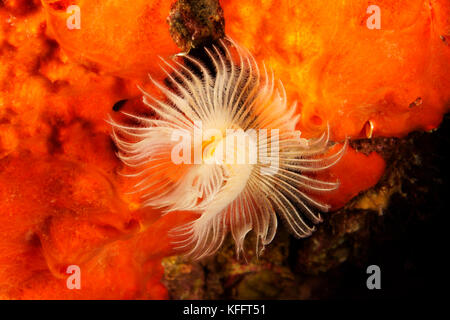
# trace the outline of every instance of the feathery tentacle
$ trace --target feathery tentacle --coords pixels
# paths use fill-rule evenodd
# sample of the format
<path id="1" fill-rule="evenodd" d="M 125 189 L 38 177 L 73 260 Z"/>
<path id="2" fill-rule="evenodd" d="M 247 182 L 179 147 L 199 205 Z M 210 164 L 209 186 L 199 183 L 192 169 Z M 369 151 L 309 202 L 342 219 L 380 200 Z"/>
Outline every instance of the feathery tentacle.
<path id="1" fill-rule="evenodd" d="M 264 66 L 262 72 L 251 54 L 229 39 L 220 42 L 221 46 L 206 50 L 215 72 L 210 71 L 204 63 L 186 54 L 184 58 L 192 68 L 175 60 L 171 63 L 161 58 L 167 78 L 174 91 L 152 79 L 153 84 L 166 96 L 165 102 L 143 91 L 143 102 L 159 117 L 154 119 L 126 113 L 124 114 L 138 122 L 139 126 L 121 124 L 109 119 L 113 129 L 112 136 L 119 149 L 118 156 L 134 172 L 128 176 L 141 179 L 135 186 L 137 192 L 142 193 L 143 205 L 160 208 L 165 212 L 178 211 L 193 211 L 199 214 L 198 219 L 171 231 L 177 248 L 187 251 L 187 255 L 197 259 L 213 254 L 218 250 L 229 231 L 235 241 L 238 254 L 244 250 L 244 239 L 251 230 L 255 233 L 258 254 L 273 240 L 277 226 L 276 213 L 282 218 L 292 233 L 299 238 L 309 236 L 315 229 L 314 225 L 322 221 L 320 216 L 312 207 L 327 212 L 328 206 L 315 199 L 313 195 L 336 190 L 340 183 L 315 179 L 307 174 L 325 170 L 336 164 L 343 156 L 347 143 L 338 151 L 330 155 L 329 129 L 316 139 L 303 139 L 294 131 L 299 117 L 296 113 L 296 103 L 288 108 L 285 89 L 280 81 L 276 82 L 273 73 Z M 182 163 L 173 160 L 174 150 L 183 151 Z M 195 158 L 195 150 L 201 150 L 202 161 Z M 180 138 L 190 145 L 186 148 L 180 148 Z M 203 130 L 199 139 L 195 139 L 199 129 Z M 210 130 L 214 133 L 206 137 L 204 132 Z M 257 155 L 256 161 L 248 160 Z"/>

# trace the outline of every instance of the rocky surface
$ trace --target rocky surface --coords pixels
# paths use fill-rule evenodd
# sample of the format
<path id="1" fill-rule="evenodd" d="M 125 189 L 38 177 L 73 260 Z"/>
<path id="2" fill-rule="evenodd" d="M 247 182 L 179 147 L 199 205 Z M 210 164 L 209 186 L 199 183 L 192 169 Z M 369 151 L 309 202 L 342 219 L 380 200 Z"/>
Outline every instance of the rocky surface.
<path id="1" fill-rule="evenodd" d="M 178 0 L 172 6 L 171 11 L 167 20 L 169 24 L 171 36 L 180 49 L 186 52 L 210 42 L 221 38 L 225 36 L 224 25 L 225 23 L 222 9 L 218 0 Z"/>
<path id="2" fill-rule="evenodd" d="M 164 281 L 172 299 L 294 299 L 386 297 L 417 297 L 436 294 L 440 281 L 440 274 L 445 271 L 439 261 L 444 249 L 444 219 L 448 209 L 446 199 L 449 190 L 448 171 L 449 156 L 446 151 L 450 145 L 450 117 L 447 115 L 440 129 L 430 132 L 415 132 L 402 139 L 387 138 L 353 141 L 352 146 L 361 152 L 376 150 L 382 154 L 388 164 L 385 175 L 376 187 L 362 194 L 338 211 L 324 215 L 324 221 L 310 238 L 301 240 L 292 238 L 282 227 L 276 237 L 259 259 L 254 256 L 249 242 L 247 254 L 248 262 L 236 259 L 232 243 L 230 239 L 215 257 L 199 262 L 188 262 L 179 257 L 172 257 L 164 260 L 165 274 Z M 375 292 L 366 288 L 366 268 L 372 264 L 380 265 L 382 275 L 382 290 Z"/>

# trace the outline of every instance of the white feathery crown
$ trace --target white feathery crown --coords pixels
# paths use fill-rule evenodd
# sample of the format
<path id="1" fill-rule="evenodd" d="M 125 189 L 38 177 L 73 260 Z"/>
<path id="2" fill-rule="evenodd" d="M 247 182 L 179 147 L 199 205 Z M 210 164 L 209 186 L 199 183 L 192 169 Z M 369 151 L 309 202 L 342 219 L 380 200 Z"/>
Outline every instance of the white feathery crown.
<path id="1" fill-rule="evenodd" d="M 153 84 L 165 95 L 165 100 L 158 99 L 143 90 L 143 101 L 157 116 L 151 117 L 125 113 L 138 125 L 129 125 L 110 120 L 113 129 L 112 136 L 119 150 L 118 156 L 125 165 L 133 171 L 129 176 L 139 179 L 135 186 L 135 192 L 142 194 L 142 205 L 161 209 L 165 212 L 180 211 L 192 211 L 199 214 L 196 220 L 172 230 L 176 247 L 183 250 L 186 255 L 198 259 L 214 254 L 220 247 L 229 231 L 234 239 L 238 255 L 244 251 L 244 239 L 252 229 L 256 237 L 256 254 L 260 254 L 266 245 L 273 240 L 277 227 L 277 215 L 283 219 L 290 232 L 298 238 L 307 237 L 315 230 L 314 224 L 321 222 L 320 214 L 315 210 L 327 211 L 329 206 L 315 199 L 314 195 L 338 189 L 338 182 L 323 181 L 312 177 L 311 173 L 326 170 L 338 162 L 344 153 L 347 143 L 338 151 L 330 155 L 329 129 L 316 139 L 303 139 L 295 129 L 299 116 L 296 112 L 296 103 L 287 108 L 286 94 L 281 81 L 275 83 L 273 72 L 268 73 L 264 65 L 262 73 L 254 58 L 248 51 L 228 39 L 210 49 L 205 49 L 214 69 L 212 73 L 202 61 L 188 55 L 184 55 L 185 65 L 173 58 L 172 63 L 162 59 L 169 87 L 152 80 Z M 189 139 L 193 145 L 182 149 L 184 162 L 176 162 L 173 158 L 180 150 L 180 140 L 173 137 L 193 136 L 200 131 L 214 130 L 218 135 Z M 247 160 L 258 153 L 257 161 L 235 162 L 206 161 L 205 157 L 231 151 Z M 230 138 L 240 141 L 237 145 L 228 143 L 229 139 L 222 139 L 220 133 L 229 138 L 228 130 L 234 130 Z M 196 157 L 196 150 L 202 150 L 203 160 L 186 161 Z M 258 139 L 248 132 L 253 130 L 260 133 Z"/>

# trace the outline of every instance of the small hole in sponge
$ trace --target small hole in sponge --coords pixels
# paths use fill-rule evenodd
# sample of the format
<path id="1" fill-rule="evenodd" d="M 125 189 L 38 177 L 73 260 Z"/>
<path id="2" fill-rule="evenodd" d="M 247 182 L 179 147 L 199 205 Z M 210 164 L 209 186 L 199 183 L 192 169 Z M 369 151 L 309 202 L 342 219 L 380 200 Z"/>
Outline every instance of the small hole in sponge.
<path id="1" fill-rule="evenodd" d="M 115 103 L 112 108 L 115 112 L 119 111 L 125 104 L 128 100 L 126 99 L 122 99 L 124 100 L 120 100 Z"/>
<path id="2" fill-rule="evenodd" d="M 323 122 L 322 118 L 317 115 L 314 115 L 310 117 L 310 119 L 311 123 L 317 126 L 321 126 L 323 123 Z"/>
<path id="3" fill-rule="evenodd" d="M 51 8 L 55 10 L 64 11 L 68 8 L 71 3 L 71 1 L 67 0 L 59 0 L 61 1 L 57 1 L 49 2 L 48 4 Z"/>

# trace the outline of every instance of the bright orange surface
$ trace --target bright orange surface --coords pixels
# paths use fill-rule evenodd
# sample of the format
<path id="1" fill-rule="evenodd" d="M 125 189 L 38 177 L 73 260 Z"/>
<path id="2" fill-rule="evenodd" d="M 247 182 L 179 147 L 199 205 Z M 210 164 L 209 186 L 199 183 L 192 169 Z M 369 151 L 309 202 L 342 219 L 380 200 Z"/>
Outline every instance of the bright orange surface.
<path id="1" fill-rule="evenodd" d="M 122 169 L 109 135 L 109 126 L 105 120 L 117 100 L 130 99 L 125 108 L 142 108 L 136 86 L 147 72 L 157 77 L 161 75 L 155 56 L 168 56 L 178 51 L 170 39 L 166 22 L 170 1 L 124 1 L 76 1 L 82 9 L 82 30 L 67 30 L 64 9 L 68 1 L 46 1 L 46 10 L 39 5 L 39 1 L 5 0 L 0 13 L 0 298 L 167 298 L 167 292 L 160 282 L 162 274 L 161 257 L 173 254 L 167 235 L 168 230 L 193 217 L 183 213 L 173 213 L 158 219 L 158 212 L 139 210 L 138 198 L 126 194 L 130 183 L 118 174 Z M 402 135 L 416 128 L 430 129 L 438 125 L 444 111 L 448 110 L 449 91 L 450 31 L 449 1 L 411 1 L 396 5 L 394 1 L 377 1 L 382 9 L 382 30 L 367 30 L 365 25 L 367 1 L 223 1 L 227 33 L 274 69 L 277 77 L 285 84 L 290 100 L 298 99 L 301 106 L 302 119 L 301 128 L 306 135 L 315 136 L 328 121 L 336 140 L 346 136 L 359 137 L 367 120 L 373 121 L 375 135 Z M 341 206 L 361 191 L 375 185 L 384 170 L 384 162 L 376 152 L 367 156 L 350 149 L 341 162 L 328 173 L 327 177 L 341 179 L 341 188 L 326 199 L 335 208 Z M 82 271 L 82 290 L 67 290 L 65 269 L 68 264 L 78 264 Z M 33 10 L 26 9 L 28 3 L 36 3 Z M 409 108 L 419 96 L 421 103 Z"/>
<path id="2" fill-rule="evenodd" d="M 89 67 L 102 69 L 114 74 L 126 77 L 146 77 L 148 72 L 155 73 L 159 72 L 158 56 L 164 57 L 178 53 L 179 49 L 172 40 L 166 20 L 173 0 L 135 0 L 131 1 L 115 0 L 79 0 L 75 1 L 59 0 L 42 0 L 46 10 L 48 27 L 50 33 L 73 59 Z M 71 14 L 66 12 L 67 6 L 75 4 L 79 6 L 81 15 L 80 30 L 69 30 L 66 26 L 67 20 Z"/>
<path id="3" fill-rule="evenodd" d="M 450 0 L 413 0 L 409 1 L 387 0 L 371 1 L 353 0 L 347 1 L 243 0 L 239 1 L 222 0 L 226 23 L 226 33 L 253 53 L 259 61 L 264 60 L 267 65 L 272 67 L 287 89 L 290 98 L 300 101 L 302 114 L 301 127 L 305 133 L 313 135 L 322 130 L 328 121 L 336 139 L 364 137 L 364 126 L 367 121 L 372 121 L 374 128 L 373 136 L 402 136 L 416 129 L 429 130 L 438 126 L 444 113 L 450 109 Z M 381 12 L 381 29 L 369 30 L 365 24 L 370 15 L 365 12 L 370 4 L 379 5 Z M 410 106 L 416 99 L 419 104 Z"/>
<path id="4" fill-rule="evenodd" d="M 125 80 L 109 75 L 113 73 L 112 61 L 102 57 L 105 69 L 99 70 L 72 56 L 70 50 L 64 51 L 51 38 L 44 9 L 39 6 L 29 11 L 24 9 L 24 2 L 6 1 L 4 7 L 0 7 L 0 275 L 0 298 L 24 299 L 69 298 L 109 298 L 128 299 L 141 298 L 158 299 L 167 297 L 167 292 L 160 282 L 162 275 L 161 257 L 173 254 L 167 234 L 169 229 L 186 221 L 191 216 L 174 213 L 156 221 L 159 213 L 138 210 L 137 198 L 126 194 L 130 183 L 118 175 L 122 165 L 115 155 L 115 149 L 109 136 L 110 129 L 106 119 L 116 101 L 130 98 L 129 105 L 140 105 L 140 94 L 136 86 L 141 81 Z M 66 269 L 71 263 L 81 267 L 81 290 L 69 290 L 66 286 Z M 135 50 L 136 57 L 127 53 L 129 63 L 120 57 L 126 70 L 144 67 L 138 66 L 143 61 L 149 65 L 151 59 Z M 145 41 L 141 51 L 149 55 L 164 54 L 163 49 L 150 52 Z M 120 47 L 114 53 L 105 44 L 104 51 L 112 56 L 120 55 Z M 87 48 L 90 44 L 75 37 L 70 42 L 78 41 Z M 164 19 L 158 22 L 164 32 L 168 33 Z M 150 28 L 150 33 L 157 33 L 159 28 Z M 123 23 L 138 23 L 127 18 Z M 102 37 L 98 37 L 99 41 L 107 41 Z"/>
<path id="5" fill-rule="evenodd" d="M 324 194 L 318 197 L 331 206 L 331 210 L 339 208 L 345 205 L 351 199 L 359 194 L 362 190 L 366 190 L 374 186 L 379 180 L 384 172 L 385 166 L 385 162 L 382 157 L 375 152 L 371 153 L 367 156 L 352 149 L 348 148 L 342 159 L 328 171 L 320 173 L 317 177 L 331 181 L 339 180 L 340 184 L 339 189 L 330 193 Z"/>

